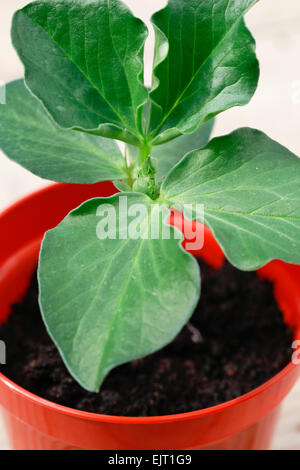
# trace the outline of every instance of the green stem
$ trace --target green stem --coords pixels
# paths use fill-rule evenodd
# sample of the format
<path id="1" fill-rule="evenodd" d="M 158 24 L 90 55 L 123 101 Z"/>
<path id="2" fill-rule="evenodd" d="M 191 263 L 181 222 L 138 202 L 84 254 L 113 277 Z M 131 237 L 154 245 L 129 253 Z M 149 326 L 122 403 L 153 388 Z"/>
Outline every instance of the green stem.
<path id="1" fill-rule="evenodd" d="M 159 188 L 156 182 L 156 171 L 153 165 L 151 158 L 152 144 L 146 143 L 141 146 L 139 150 L 138 163 L 138 173 L 137 178 L 133 186 L 134 190 L 141 192 L 146 194 L 153 199 L 155 199 L 159 192 Z"/>
<path id="2" fill-rule="evenodd" d="M 150 156 L 152 148 L 152 146 L 151 144 L 147 144 L 145 143 L 140 147 L 139 152 L 138 162 L 139 166 L 143 166 L 144 163 Z"/>

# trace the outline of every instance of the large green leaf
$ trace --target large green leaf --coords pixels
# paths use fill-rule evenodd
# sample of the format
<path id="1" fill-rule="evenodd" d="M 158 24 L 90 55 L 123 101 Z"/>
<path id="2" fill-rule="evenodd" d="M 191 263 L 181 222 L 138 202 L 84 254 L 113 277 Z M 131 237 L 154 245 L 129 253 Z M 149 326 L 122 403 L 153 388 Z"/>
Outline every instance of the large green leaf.
<path id="1" fill-rule="evenodd" d="M 171 205 L 204 204 L 204 221 L 212 230 L 230 262 L 241 269 L 248 270 L 256 269 L 273 259 L 300 264 L 300 159 L 283 147 L 258 131 L 246 128 L 237 131 L 229 135 L 212 140 L 204 149 L 190 153 L 171 172 L 162 186 L 161 199 Z"/>
<path id="2" fill-rule="evenodd" d="M 25 66 L 26 82 L 34 94 L 39 98 L 58 124 L 66 128 L 78 128 L 100 135 L 130 142 L 134 144 L 138 142 L 142 131 L 142 106 L 147 99 L 148 92 L 142 83 L 143 77 L 143 50 L 147 32 L 146 26 L 131 14 L 127 7 L 118 0 L 41 0 L 32 3 L 16 13 L 13 20 L 12 33 L 13 44 Z"/>
<path id="3" fill-rule="evenodd" d="M 60 128 L 53 122 L 37 99 L 31 95 L 24 85 L 24 80 L 8 83 L 6 95 L 6 104 L 0 106 L 0 147 L 8 157 L 37 175 L 55 181 L 73 183 L 93 183 L 107 180 L 124 178 L 127 174 L 123 171 L 124 161 L 116 142 L 107 139 Z"/>
<path id="4" fill-rule="evenodd" d="M 152 118 L 150 133 L 156 135 L 161 132 L 157 140 L 161 142 L 183 133 L 192 133 L 204 122 L 219 113 L 231 107 L 248 103 L 256 89 L 259 73 L 258 64 L 255 54 L 255 43 L 244 22 L 243 16 L 257 0 L 169 0 L 168 6 L 154 15 L 152 19 L 156 33 L 156 52 L 154 74 L 154 88 L 151 95 L 153 101 Z"/>
<path id="5" fill-rule="evenodd" d="M 159 239 L 147 239 L 145 235 L 158 213 L 165 220 L 169 213 L 168 209 L 155 203 L 145 195 L 134 193 L 122 193 L 112 197 L 90 200 L 69 214 L 59 226 L 47 233 L 43 242 L 39 265 L 40 301 L 44 319 L 50 334 L 57 345 L 72 375 L 88 390 L 97 390 L 108 372 L 117 365 L 150 353 L 160 348 L 173 339 L 190 317 L 199 297 L 200 282 L 198 265 L 194 258 L 182 249 L 178 235 L 174 228 L 170 228 L 171 238 L 163 240 L 162 233 L 164 225 L 159 225 Z M 114 238 L 99 239 L 99 221 L 103 223 L 103 217 L 99 218 L 100 211 L 115 210 L 117 226 Z M 137 213 L 139 220 L 137 227 L 143 236 L 138 238 L 126 233 L 126 203 L 133 216 L 140 205 L 145 211 L 144 216 Z M 110 224 L 114 223 L 114 217 L 111 213 Z M 128 217 L 130 224 L 135 222 Z"/>

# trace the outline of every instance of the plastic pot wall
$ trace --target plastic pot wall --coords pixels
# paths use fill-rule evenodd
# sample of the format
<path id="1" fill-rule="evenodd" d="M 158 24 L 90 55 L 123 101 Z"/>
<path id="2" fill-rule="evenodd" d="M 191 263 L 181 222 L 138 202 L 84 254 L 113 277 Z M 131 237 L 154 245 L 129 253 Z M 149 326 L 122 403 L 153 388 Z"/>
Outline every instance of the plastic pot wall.
<path id="1" fill-rule="evenodd" d="M 0 374 L 0 401 L 12 447 L 16 449 L 92 449 L 127 450 L 220 449 L 265 449 L 269 447 L 281 402 L 295 383 L 300 373 L 300 367 L 291 363 L 269 381 L 247 394 L 217 406 L 194 412 L 168 416 L 143 418 L 132 418 L 107 416 L 83 412 L 55 404 L 30 393 Z M 20 300 L 26 289 L 37 262 L 40 243 L 45 231 L 57 225 L 66 214 L 85 200 L 94 197 L 111 195 L 117 191 L 111 183 L 102 183 L 90 186 L 74 185 L 53 185 L 22 200 L 0 215 L 0 322 L 6 321 L 13 303 Z M 295 339 L 300 338 L 300 267 L 288 265 L 278 261 L 271 263 L 259 271 L 259 275 L 273 280 L 276 299 L 284 313 L 285 321 L 295 329 Z M 205 246 L 197 254 L 216 267 L 223 263 L 223 255 L 209 230 L 205 228 Z M 176 212 L 172 217 L 173 223 L 177 224 L 181 216 Z"/>

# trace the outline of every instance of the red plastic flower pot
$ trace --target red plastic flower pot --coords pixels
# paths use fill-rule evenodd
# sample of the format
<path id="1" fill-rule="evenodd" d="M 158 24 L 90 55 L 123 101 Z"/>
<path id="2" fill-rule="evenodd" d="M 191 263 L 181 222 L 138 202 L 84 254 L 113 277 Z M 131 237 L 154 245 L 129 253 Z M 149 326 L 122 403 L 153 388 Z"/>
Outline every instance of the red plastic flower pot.
<path id="1" fill-rule="evenodd" d="M 295 383 L 300 373 L 300 368 L 292 362 L 273 378 L 251 392 L 220 405 L 193 412 L 167 416 L 139 418 L 116 417 L 83 412 L 55 404 L 30 393 L 0 374 L 0 401 L 13 449 L 101 449 L 118 450 L 161 449 L 165 450 L 180 449 L 268 449 L 281 402 Z M 95 185 L 53 185 L 24 199 L 0 215 L 1 250 L 0 257 L 0 321 L 6 321 L 11 305 L 23 296 L 37 262 L 40 243 L 45 231 L 57 225 L 70 210 L 91 197 L 111 195 L 117 191 L 111 183 L 102 183 Z M 280 262 L 274 262 L 259 271 L 259 275 L 272 279 L 276 298 L 284 314 L 285 321 L 295 329 L 295 339 L 300 338 L 300 268 Z M 197 254 L 216 267 L 221 265 L 224 258 L 210 231 L 205 229 L 205 247 Z M 173 223 L 178 224 L 180 215 L 176 212 L 172 217 Z"/>

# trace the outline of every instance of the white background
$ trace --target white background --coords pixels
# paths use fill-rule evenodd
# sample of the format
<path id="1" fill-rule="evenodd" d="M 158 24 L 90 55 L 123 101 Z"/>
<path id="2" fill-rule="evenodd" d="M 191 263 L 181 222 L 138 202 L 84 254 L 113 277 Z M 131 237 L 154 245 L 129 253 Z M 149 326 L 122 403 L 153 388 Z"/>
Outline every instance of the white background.
<path id="1" fill-rule="evenodd" d="M 247 22 L 257 41 L 257 52 L 261 67 L 261 76 L 258 90 L 250 104 L 242 108 L 235 108 L 224 113 L 218 118 L 214 134 L 219 135 L 229 132 L 238 127 L 248 126 L 257 128 L 262 130 L 300 156 L 300 0 L 261 0 L 247 16 Z M 6 82 L 19 78 L 23 75 L 23 69 L 10 41 L 10 25 L 13 12 L 27 4 L 27 0 L 0 0 L 0 80 Z M 21 196 L 47 184 L 9 160 L 0 151 L 0 210 Z M 275 449 L 300 449 L 300 382 L 284 404 L 282 415 L 273 445 Z M 152 13 L 166 4 L 165 0 L 125 0 L 134 12 L 148 23 Z M 149 81 L 151 66 L 151 52 L 153 45 L 153 35 L 151 30 L 150 38 L 146 53 L 147 80 Z M 0 420 L 0 449 L 7 448 L 5 432 Z"/>

